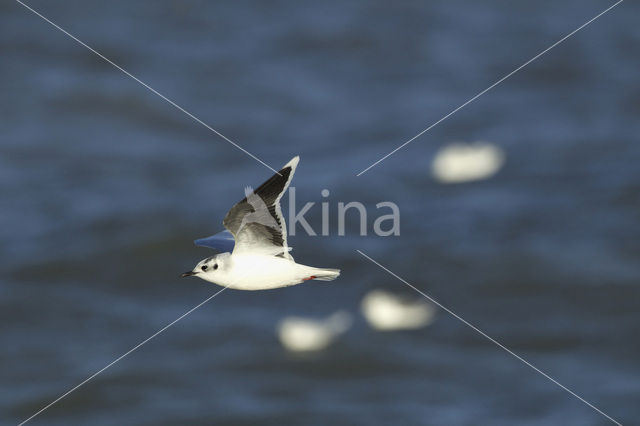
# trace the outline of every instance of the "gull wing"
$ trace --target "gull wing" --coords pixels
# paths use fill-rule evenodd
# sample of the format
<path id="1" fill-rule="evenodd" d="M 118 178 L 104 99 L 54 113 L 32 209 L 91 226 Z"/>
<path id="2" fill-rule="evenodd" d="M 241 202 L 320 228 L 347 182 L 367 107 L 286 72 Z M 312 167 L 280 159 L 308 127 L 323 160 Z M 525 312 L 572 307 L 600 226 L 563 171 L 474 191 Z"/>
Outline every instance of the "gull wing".
<path id="1" fill-rule="evenodd" d="M 223 220 L 223 224 L 235 239 L 234 254 L 243 252 L 279 256 L 293 260 L 289 253 L 290 249 L 287 244 L 286 224 L 282 215 L 280 204 L 280 199 L 289 186 L 300 158 L 296 156 L 278 172 L 254 191 L 249 188 L 245 189 L 245 198 L 231 208 Z"/>

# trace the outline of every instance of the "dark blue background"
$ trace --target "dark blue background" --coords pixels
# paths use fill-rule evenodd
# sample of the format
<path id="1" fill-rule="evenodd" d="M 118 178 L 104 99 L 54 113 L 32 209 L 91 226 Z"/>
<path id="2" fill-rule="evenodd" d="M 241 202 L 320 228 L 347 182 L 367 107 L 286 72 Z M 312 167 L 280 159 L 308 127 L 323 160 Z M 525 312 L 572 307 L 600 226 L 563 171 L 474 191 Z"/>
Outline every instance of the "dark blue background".
<path id="1" fill-rule="evenodd" d="M 395 201 L 402 210 L 400 238 L 359 237 L 353 222 L 346 237 L 290 237 L 296 260 L 312 265 L 338 267 L 344 272 L 336 283 L 312 283 L 265 293 L 227 291 L 33 420 L 33 424 L 61 425 L 268 424 L 348 425 L 608 424 L 605 418 L 442 311 L 433 325 L 420 331 L 379 334 L 360 320 L 335 346 L 315 356 L 295 357 L 282 350 L 274 326 L 286 314 L 322 316 L 343 308 L 356 314 L 362 295 L 375 287 L 410 294 L 412 290 L 354 252 L 360 248 L 621 422 L 632 423 L 640 412 L 639 326 L 640 318 L 640 109 L 638 4 L 627 1 L 364 175 L 355 174 L 613 3 L 606 1 L 407 1 L 254 2 L 158 1 L 118 2 L 32 0 L 31 6 L 276 168 L 298 153 L 302 157 L 294 182 L 299 203 L 322 200 L 320 190 L 327 187 L 333 212 L 339 201 L 362 201 L 375 219 L 375 202 Z M 210 252 L 192 246 L 192 240 L 221 230 L 221 219 L 246 186 L 259 184 L 272 173 L 12 0 L 0 3 L 0 238 L 1 422 L 16 424 L 217 290 L 217 286 L 177 277 Z M 429 176 L 435 150 L 453 140 L 489 140 L 507 151 L 506 166 L 492 179 L 468 184 L 440 185 Z M 307 217 L 320 230 L 319 206 Z"/>

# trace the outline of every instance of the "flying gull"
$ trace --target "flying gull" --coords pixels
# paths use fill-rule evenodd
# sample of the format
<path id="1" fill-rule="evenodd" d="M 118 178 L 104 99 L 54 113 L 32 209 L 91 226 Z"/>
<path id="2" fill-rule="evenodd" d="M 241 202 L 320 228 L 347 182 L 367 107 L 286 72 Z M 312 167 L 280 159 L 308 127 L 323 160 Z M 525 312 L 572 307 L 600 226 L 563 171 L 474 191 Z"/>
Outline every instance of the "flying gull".
<path id="1" fill-rule="evenodd" d="M 287 244 L 286 224 L 282 215 L 280 199 L 289 186 L 300 158 L 296 156 L 279 171 L 254 191 L 250 188 L 245 188 L 245 198 L 232 207 L 222 221 L 226 230 L 216 235 L 194 241 L 198 245 L 213 248 L 223 252 L 200 261 L 193 270 L 183 273 L 182 277 L 195 276 L 224 287 L 241 290 L 262 290 L 290 286 L 311 280 L 332 281 L 340 275 L 340 269 L 317 268 L 296 263 L 290 253 L 291 248 Z"/>

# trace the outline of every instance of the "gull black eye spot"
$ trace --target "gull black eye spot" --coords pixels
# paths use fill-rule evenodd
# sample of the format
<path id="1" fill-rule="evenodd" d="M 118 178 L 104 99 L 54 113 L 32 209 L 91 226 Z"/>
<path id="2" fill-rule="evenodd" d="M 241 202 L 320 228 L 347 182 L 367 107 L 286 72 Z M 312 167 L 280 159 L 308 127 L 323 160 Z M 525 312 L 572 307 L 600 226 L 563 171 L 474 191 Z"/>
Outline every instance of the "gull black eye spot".
<path id="1" fill-rule="evenodd" d="M 206 265 L 204 265 L 201 267 L 202 271 L 206 271 L 208 268 L 208 266 Z"/>
<path id="2" fill-rule="evenodd" d="M 214 270 L 217 270 L 218 268 L 218 264 L 214 264 L 213 267 Z"/>

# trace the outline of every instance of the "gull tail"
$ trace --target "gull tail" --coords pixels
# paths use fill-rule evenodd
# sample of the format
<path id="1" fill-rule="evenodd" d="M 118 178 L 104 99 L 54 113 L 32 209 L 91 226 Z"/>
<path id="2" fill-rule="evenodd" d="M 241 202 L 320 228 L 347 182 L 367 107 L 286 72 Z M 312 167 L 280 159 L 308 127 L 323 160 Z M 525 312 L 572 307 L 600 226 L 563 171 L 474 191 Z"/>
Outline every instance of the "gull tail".
<path id="1" fill-rule="evenodd" d="M 340 274 L 340 270 L 331 268 L 314 268 L 313 275 L 315 280 L 327 281 L 331 281 L 336 279 Z"/>

